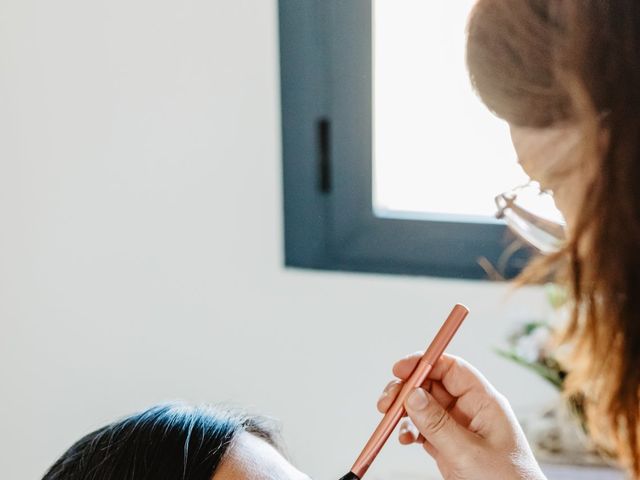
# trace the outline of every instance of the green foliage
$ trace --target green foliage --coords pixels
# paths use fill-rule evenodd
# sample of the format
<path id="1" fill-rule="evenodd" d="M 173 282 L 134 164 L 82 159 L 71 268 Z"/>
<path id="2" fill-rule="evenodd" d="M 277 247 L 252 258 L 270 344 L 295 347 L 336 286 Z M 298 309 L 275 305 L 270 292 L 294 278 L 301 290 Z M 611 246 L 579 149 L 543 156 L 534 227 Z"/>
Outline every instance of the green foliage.
<path id="1" fill-rule="evenodd" d="M 495 352 L 499 355 L 534 372 L 550 383 L 556 388 L 561 391 L 563 388 L 564 379 L 567 374 L 561 370 L 555 361 L 550 362 L 544 361 L 529 362 L 511 350 L 499 349 L 495 349 Z"/>

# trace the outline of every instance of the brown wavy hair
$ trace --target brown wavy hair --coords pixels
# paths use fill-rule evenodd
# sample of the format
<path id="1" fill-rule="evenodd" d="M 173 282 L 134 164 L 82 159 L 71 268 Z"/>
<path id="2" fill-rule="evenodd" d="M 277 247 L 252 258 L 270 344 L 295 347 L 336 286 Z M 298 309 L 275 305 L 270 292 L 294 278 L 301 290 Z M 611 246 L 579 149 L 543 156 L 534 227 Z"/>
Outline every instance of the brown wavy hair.
<path id="1" fill-rule="evenodd" d="M 585 130 L 577 167 L 595 172 L 587 185 L 564 249 L 560 253 L 534 260 L 519 278 L 519 284 L 537 281 L 552 274 L 556 281 L 566 286 L 571 298 L 572 314 L 562 340 L 572 352 L 566 393 L 583 395 L 586 403 L 589 430 L 601 443 L 615 452 L 636 478 L 640 476 L 640 1 L 630 0 L 479 0 L 472 11 L 468 25 L 467 63 L 472 83 L 480 97 L 490 110 L 513 125 L 541 128 L 565 124 L 574 124 Z M 599 141 L 604 131 L 607 142 Z"/>

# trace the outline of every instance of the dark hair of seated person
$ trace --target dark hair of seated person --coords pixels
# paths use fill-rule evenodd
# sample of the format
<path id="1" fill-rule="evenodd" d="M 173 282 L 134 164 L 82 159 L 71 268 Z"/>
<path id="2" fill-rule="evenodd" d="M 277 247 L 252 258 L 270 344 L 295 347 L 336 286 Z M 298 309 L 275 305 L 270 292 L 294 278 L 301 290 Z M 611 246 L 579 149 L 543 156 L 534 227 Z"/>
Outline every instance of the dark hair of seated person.
<path id="1" fill-rule="evenodd" d="M 227 409 L 207 406 L 193 406 L 185 404 L 170 404 L 156 406 L 101 428 L 83 437 L 67 450 L 44 475 L 44 480 L 211 480 L 224 455 L 237 435 L 243 432 L 253 433 L 277 448 L 276 434 L 269 422 L 261 417 L 249 416 Z"/>

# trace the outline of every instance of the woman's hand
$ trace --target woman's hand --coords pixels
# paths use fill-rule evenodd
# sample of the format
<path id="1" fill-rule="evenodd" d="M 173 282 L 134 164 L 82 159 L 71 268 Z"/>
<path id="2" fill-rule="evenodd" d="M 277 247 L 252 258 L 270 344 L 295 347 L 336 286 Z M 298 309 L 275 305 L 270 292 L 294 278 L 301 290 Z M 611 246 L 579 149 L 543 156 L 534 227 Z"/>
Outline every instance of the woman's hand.
<path id="1" fill-rule="evenodd" d="M 439 469 L 446 480 L 541 480 L 545 478 L 539 467 L 507 401 L 477 370 L 460 358 L 444 355 L 435 365 L 427 382 L 408 397 L 405 407 L 412 422 L 405 421 L 401 427 L 399 439 L 402 444 L 421 443 L 426 451 L 436 460 Z M 403 381 L 408 378 L 423 354 L 416 353 L 401 360 L 394 365 L 393 372 L 398 379 L 391 382 L 386 388 L 378 402 L 378 408 L 383 414 L 387 411 L 400 391 Z"/>

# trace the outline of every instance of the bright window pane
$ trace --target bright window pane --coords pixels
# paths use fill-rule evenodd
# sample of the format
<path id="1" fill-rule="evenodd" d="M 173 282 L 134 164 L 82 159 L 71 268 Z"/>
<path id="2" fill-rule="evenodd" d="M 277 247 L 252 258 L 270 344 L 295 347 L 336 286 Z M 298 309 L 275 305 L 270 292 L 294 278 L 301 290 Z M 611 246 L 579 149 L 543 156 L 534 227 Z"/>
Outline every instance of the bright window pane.
<path id="1" fill-rule="evenodd" d="M 452 220 L 474 217 L 480 220 L 493 216 L 495 209 L 493 199 L 495 195 L 527 181 L 518 164 L 509 137 L 507 124 L 489 113 L 471 89 L 464 61 L 465 29 L 467 16 L 475 0 L 457 0 L 449 2 L 434 2 L 422 0 L 374 0 L 374 209 L 378 215 L 427 214 Z"/>

